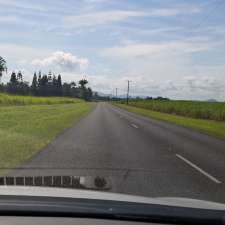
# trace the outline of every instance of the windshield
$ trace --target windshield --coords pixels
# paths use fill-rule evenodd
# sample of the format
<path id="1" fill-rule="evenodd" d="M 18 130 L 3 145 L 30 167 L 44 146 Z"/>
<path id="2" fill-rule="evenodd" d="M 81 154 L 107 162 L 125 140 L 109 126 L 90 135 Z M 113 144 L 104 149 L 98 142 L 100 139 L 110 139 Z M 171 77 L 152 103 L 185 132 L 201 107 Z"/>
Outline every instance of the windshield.
<path id="1" fill-rule="evenodd" d="M 145 197 L 188 198 L 225 203 L 225 72 L 225 12 L 225 2 L 205 0 L 134 1 L 104 0 L 60 1 L 0 0 L 0 177 L 0 184 L 35 185 L 86 189 L 145 196 Z"/>

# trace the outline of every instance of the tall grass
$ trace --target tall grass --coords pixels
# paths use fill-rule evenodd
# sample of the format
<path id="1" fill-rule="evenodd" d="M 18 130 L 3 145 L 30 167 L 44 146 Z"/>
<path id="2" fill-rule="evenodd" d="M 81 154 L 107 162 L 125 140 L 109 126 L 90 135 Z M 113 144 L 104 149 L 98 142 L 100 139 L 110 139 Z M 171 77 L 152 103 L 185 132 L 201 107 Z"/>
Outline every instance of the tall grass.
<path id="1" fill-rule="evenodd" d="M 205 119 L 221 121 L 225 121 L 225 102 L 214 102 L 192 101 L 170 100 L 132 100 L 128 103 L 132 106 L 151 110 L 161 112 L 178 115 L 194 118 Z"/>
<path id="2" fill-rule="evenodd" d="M 0 92 L 0 106 L 20 105 L 45 105 L 60 104 L 75 103 L 82 102 L 82 100 L 74 98 L 62 97 L 43 97 L 25 96 L 19 96 L 15 95 L 1 94 Z"/>
<path id="3" fill-rule="evenodd" d="M 167 122 L 181 126 L 190 128 L 201 132 L 209 135 L 216 136 L 214 137 L 225 139 L 225 123 L 224 121 L 220 121 L 201 119 L 191 118 L 178 115 L 171 114 L 160 112 L 155 111 L 138 107 L 136 107 L 124 104 L 114 104 L 117 106 L 126 110 L 146 117 Z"/>

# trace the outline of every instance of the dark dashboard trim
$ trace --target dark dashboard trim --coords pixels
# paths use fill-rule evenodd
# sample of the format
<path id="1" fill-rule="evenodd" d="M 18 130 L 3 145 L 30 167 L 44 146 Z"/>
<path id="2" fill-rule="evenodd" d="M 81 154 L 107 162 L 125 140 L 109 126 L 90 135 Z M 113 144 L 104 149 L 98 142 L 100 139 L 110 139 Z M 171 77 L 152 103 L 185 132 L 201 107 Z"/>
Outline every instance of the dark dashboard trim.
<path id="1" fill-rule="evenodd" d="M 187 224 L 212 224 L 216 225 L 225 223 L 224 217 L 225 215 L 225 211 L 219 210 L 200 209 L 185 207 L 170 206 L 153 204 L 138 203 L 106 200 L 99 200 L 76 198 L 47 197 L 29 196 L 0 196 L 0 216 L 14 216 L 49 217 L 75 217 L 84 218 L 109 219 L 131 221 L 153 222 L 160 223 Z"/>

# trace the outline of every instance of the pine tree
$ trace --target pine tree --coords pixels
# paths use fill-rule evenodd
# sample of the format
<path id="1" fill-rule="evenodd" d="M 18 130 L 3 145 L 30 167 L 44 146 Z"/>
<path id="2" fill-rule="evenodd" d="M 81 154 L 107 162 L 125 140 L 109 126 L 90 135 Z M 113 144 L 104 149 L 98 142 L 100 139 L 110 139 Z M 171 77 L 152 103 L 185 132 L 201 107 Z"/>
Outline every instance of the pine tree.
<path id="1" fill-rule="evenodd" d="M 57 85 L 60 89 L 62 86 L 62 82 L 61 75 L 59 73 L 57 80 Z"/>
<path id="2" fill-rule="evenodd" d="M 52 90 L 51 95 L 55 95 L 53 96 L 57 95 L 57 80 L 55 75 L 53 75 L 52 84 Z"/>
<path id="3" fill-rule="evenodd" d="M 17 88 L 18 84 L 17 77 L 15 72 L 12 72 L 10 79 L 10 83 L 9 81 L 8 86 L 7 88 L 10 93 L 14 93 L 14 95 L 17 91 Z"/>
<path id="4" fill-rule="evenodd" d="M 35 71 L 32 82 L 31 89 L 32 94 L 37 95 L 38 88 L 38 84 L 36 72 Z"/>
<path id="5" fill-rule="evenodd" d="M 16 84 L 17 82 L 17 77 L 15 72 L 13 71 L 11 75 L 10 82 L 12 84 Z"/>
<path id="6" fill-rule="evenodd" d="M 41 85 L 42 77 L 41 71 L 39 71 L 38 76 L 38 87 L 42 86 Z"/>
<path id="7" fill-rule="evenodd" d="M 62 81 L 61 76 L 59 73 L 57 80 L 57 95 L 61 96 L 62 94 Z"/>

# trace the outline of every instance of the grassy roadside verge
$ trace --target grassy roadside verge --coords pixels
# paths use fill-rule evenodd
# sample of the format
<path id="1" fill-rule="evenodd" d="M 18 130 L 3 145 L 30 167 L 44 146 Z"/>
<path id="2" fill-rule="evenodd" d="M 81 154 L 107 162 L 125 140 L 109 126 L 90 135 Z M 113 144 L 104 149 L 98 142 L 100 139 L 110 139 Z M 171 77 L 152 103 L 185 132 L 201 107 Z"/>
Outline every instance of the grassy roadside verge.
<path id="1" fill-rule="evenodd" d="M 131 112 L 148 117 L 154 119 L 163 121 L 190 128 L 201 132 L 213 136 L 220 138 L 225 139 L 225 122 L 221 122 L 210 120 L 196 119 L 180 116 L 164 113 L 154 111 L 141 108 L 138 108 L 133 106 L 129 106 L 122 104 L 114 104 L 114 105 Z"/>
<path id="2" fill-rule="evenodd" d="M 35 153 L 41 149 L 53 139 L 58 134 L 64 129 L 70 127 L 72 123 L 80 118 L 91 110 L 92 104 L 84 102 L 72 104 L 37 105 L 13 106 L 0 106 L 0 168 L 13 168 L 24 160 L 28 159 Z"/>

